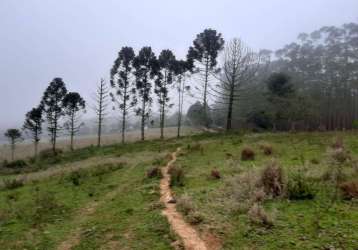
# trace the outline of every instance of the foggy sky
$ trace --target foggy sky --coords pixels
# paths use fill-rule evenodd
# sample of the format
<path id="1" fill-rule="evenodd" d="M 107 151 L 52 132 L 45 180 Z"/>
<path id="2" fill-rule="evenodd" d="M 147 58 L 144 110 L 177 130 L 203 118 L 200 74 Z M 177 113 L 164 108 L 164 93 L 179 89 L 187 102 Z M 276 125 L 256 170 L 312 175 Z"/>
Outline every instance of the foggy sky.
<path id="1" fill-rule="evenodd" d="M 55 77 L 62 77 L 69 91 L 79 91 L 89 103 L 90 97 L 101 77 L 108 79 L 110 69 L 119 49 L 123 46 L 131 46 L 137 49 L 150 44 L 157 54 L 163 49 L 172 49 L 179 59 L 184 57 L 196 34 L 207 28 L 213 28 L 222 33 L 225 41 L 238 36 L 254 49 L 266 48 L 274 50 L 294 41 L 300 32 L 310 32 L 325 25 L 339 25 L 349 22 L 358 22 L 358 0 L 252 0 L 248 1 L 240 0 L 126 0 L 60 0 L 0 0 L 0 127 L 22 125 L 25 113 L 38 104 L 47 85 Z"/>

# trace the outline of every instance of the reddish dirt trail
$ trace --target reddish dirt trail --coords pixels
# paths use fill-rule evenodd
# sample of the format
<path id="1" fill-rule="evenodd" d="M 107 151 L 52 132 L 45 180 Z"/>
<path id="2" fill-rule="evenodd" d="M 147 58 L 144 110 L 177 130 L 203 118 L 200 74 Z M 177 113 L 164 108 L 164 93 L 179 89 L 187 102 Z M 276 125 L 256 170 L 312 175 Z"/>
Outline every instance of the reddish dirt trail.
<path id="1" fill-rule="evenodd" d="M 185 222 L 181 214 L 177 212 L 175 203 L 169 203 L 167 202 L 173 199 L 172 193 L 170 187 L 170 175 L 168 174 L 168 170 L 171 165 L 175 163 L 177 154 L 180 150 L 180 147 L 175 152 L 171 154 L 171 159 L 166 166 L 162 168 L 162 173 L 163 177 L 160 183 L 161 197 L 160 199 L 163 204 L 165 204 L 165 208 L 163 209 L 163 213 L 167 218 L 172 228 L 177 235 L 182 239 L 184 246 L 186 250 L 206 250 L 217 249 L 216 247 L 214 248 L 207 246 L 203 240 L 200 237 L 198 233 L 192 226 Z"/>

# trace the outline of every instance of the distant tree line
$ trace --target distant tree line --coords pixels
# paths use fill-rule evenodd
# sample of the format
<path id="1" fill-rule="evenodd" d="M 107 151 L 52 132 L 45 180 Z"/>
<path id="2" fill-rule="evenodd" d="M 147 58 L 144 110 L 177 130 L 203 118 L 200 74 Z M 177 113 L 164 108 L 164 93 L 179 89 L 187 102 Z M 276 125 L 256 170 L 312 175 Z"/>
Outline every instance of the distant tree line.
<path id="1" fill-rule="evenodd" d="M 189 108 L 186 116 L 191 126 L 220 127 L 227 130 L 242 128 L 252 128 L 260 130 L 324 130 L 351 129 L 358 126 L 358 24 L 350 23 L 339 27 L 324 27 L 309 34 L 303 33 L 298 36 L 298 41 L 287 45 L 275 52 L 267 50 L 254 51 L 239 38 L 235 38 L 226 43 L 218 31 L 211 29 L 206 29 L 197 35 L 189 48 L 185 59 L 178 59 L 170 49 L 163 49 L 157 57 L 150 46 L 145 46 L 137 52 L 130 46 L 122 46 L 110 70 L 110 87 L 102 79 L 96 93 L 94 110 L 97 116 L 97 146 L 101 145 L 102 130 L 108 107 L 112 101 L 114 110 L 118 110 L 121 126 L 121 142 L 125 143 L 129 116 L 133 114 L 140 118 L 141 139 L 145 140 L 145 129 L 156 121 L 160 126 L 160 138 L 164 138 L 167 118 L 170 109 L 175 109 L 176 124 L 178 128 L 177 137 L 181 136 L 184 97 L 189 94 L 197 101 Z M 74 139 L 83 124 L 80 113 L 85 112 L 86 103 L 79 93 L 68 91 L 65 84 L 61 78 L 54 78 L 45 91 L 39 105 L 27 112 L 23 129 L 34 141 L 34 154 L 37 155 L 44 122 L 46 125 L 53 151 L 56 155 L 56 143 L 60 133 L 65 130 L 70 137 L 70 150 L 74 149 Z M 9 139 L 13 156 L 16 143 L 23 137 L 19 129 L 9 129 L 4 135 Z M 153 102 L 156 102 L 158 118 L 154 120 L 153 109 Z M 178 97 L 175 104 L 173 97 Z"/>

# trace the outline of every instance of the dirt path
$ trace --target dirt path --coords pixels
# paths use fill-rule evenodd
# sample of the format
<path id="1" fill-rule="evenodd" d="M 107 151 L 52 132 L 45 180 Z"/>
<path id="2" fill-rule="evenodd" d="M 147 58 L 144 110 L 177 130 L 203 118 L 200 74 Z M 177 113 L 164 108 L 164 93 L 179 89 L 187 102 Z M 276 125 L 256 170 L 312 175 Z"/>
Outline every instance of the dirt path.
<path id="1" fill-rule="evenodd" d="M 173 199 L 172 194 L 170 187 L 170 176 L 168 172 L 169 167 L 176 162 L 176 158 L 177 154 L 180 150 L 180 147 L 175 152 L 171 154 L 171 159 L 166 166 L 162 168 L 162 173 L 163 177 L 160 183 L 161 198 L 159 199 L 165 204 L 165 208 L 163 209 L 163 213 L 167 218 L 172 228 L 177 235 L 182 239 L 184 246 L 186 250 L 208 250 L 213 249 L 208 246 L 205 243 L 200 237 L 198 233 L 192 226 L 185 222 L 181 214 L 177 212 L 175 203 L 169 203 L 169 201 Z"/>

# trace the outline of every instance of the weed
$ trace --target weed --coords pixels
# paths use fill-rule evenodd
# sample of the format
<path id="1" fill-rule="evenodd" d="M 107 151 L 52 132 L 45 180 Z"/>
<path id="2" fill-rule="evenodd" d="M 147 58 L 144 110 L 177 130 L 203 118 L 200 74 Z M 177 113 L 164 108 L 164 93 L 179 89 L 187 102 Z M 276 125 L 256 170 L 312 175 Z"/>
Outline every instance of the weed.
<path id="1" fill-rule="evenodd" d="M 259 146 L 259 147 L 263 152 L 264 154 L 268 156 L 273 154 L 273 149 L 272 145 L 271 145 L 267 143 L 261 143 Z"/>
<path id="2" fill-rule="evenodd" d="M 255 152 L 250 148 L 249 147 L 245 147 L 241 152 L 241 160 L 245 161 L 250 160 L 254 160 L 255 158 Z"/>
<path id="3" fill-rule="evenodd" d="M 351 181 L 345 182 L 339 185 L 343 198 L 349 200 L 354 199 L 358 199 L 358 182 L 356 179 L 355 181 Z"/>
<path id="4" fill-rule="evenodd" d="M 314 199 L 314 198 L 316 194 L 316 189 L 312 182 L 309 182 L 303 175 L 301 171 L 289 177 L 287 185 L 287 195 L 289 199 L 293 200 L 297 200 Z"/>
<path id="5" fill-rule="evenodd" d="M 214 179 L 220 179 L 221 177 L 221 175 L 219 171 L 215 169 L 213 171 L 212 169 L 210 176 Z"/>
<path id="6" fill-rule="evenodd" d="M 284 192 L 284 184 L 283 171 L 281 167 L 274 161 L 270 161 L 263 171 L 261 175 L 261 183 L 263 187 L 266 194 L 270 196 L 275 197 L 281 196 Z"/>
<path id="7" fill-rule="evenodd" d="M 251 222 L 255 224 L 260 225 L 267 227 L 272 227 L 274 224 L 274 220 L 273 215 L 266 212 L 262 205 L 256 203 L 255 202 L 248 212 L 248 217 Z"/>
<path id="8" fill-rule="evenodd" d="M 170 186 L 184 186 L 184 172 L 181 167 L 179 167 L 174 165 L 169 168 L 168 172 L 170 176 Z"/>
<path id="9" fill-rule="evenodd" d="M 178 211 L 185 215 L 187 215 L 193 212 L 194 211 L 194 207 L 193 202 L 191 198 L 191 197 L 186 194 L 185 194 L 178 198 L 177 203 L 177 207 Z"/>
<path id="10" fill-rule="evenodd" d="M 147 178 L 162 178 L 162 176 L 161 171 L 159 167 L 151 167 L 151 168 L 147 170 L 146 175 Z"/>

